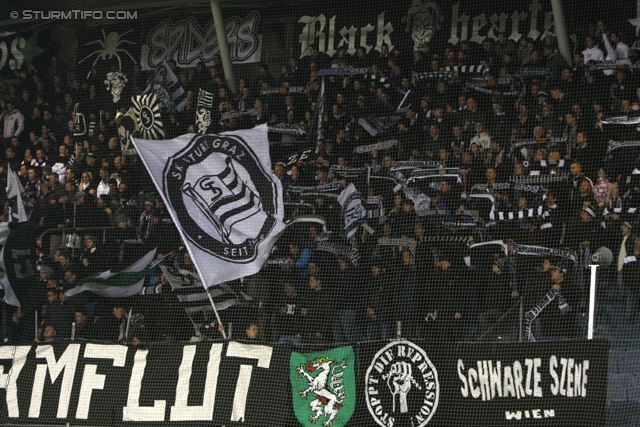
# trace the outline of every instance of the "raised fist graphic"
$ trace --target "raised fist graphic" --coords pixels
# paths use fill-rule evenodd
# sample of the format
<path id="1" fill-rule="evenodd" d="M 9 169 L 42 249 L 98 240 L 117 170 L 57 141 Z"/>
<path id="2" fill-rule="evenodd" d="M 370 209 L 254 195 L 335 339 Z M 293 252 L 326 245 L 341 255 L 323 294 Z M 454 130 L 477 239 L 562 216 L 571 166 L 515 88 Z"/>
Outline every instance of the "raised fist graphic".
<path id="1" fill-rule="evenodd" d="M 412 384 L 416 386 L 419 390 L 421 388 L 416 382 L 412 375 L 412 369 L 410 364 L 406 362 L 396 362 L 391 367 L 388 375 L 386 376 L 387 384 L 393 396 L 393 412 L 396 412 L 396 396 L 399 395 L 400 408 L 400 412 L 404 413 L 408 412 L 407 395 L 411 388 Z"/>

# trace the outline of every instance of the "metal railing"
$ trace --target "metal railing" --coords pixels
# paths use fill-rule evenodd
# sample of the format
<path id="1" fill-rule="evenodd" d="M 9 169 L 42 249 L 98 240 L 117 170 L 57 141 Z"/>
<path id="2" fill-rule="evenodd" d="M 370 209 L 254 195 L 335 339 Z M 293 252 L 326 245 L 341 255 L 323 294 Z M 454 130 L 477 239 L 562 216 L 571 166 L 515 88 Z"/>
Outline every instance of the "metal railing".
<path id="1" fill-rule="evenodd" d="M 39 237 L 41 242 L 48 241 L 55 236 L 60 236 L 60 242 L 64 244 L 65 248 L 71 252 L 72 259 L 75 255 L 78 249 L 81 253 L 84 249 L 84 245 L 83 240 L 85 236 L 90 234 L 96 238 L 100 235 L 100 240 L 94 243 L 106 244 L 108 231 L 116 229 L 118 227 L 77 227 L 75 228 L 56 228 L 45 231 Z M 49 248 L 41 248 L 45 251 Z"/>

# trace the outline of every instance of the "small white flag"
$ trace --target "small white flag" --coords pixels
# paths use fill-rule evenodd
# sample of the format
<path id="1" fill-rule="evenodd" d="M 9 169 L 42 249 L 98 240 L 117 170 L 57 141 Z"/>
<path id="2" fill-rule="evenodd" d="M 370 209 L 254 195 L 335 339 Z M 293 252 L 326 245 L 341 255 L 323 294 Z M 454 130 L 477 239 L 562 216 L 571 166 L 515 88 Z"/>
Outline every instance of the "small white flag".
<path id="1" fill-rule="evenodd" d="M 342 208 L 344 219 L 344 226 L 345 234 L 347 239 L 351 238 L 356 232 L 360 225 L 362 225 L 365 221 L 367 213 L 365 208 L 362 203 L 362 196 L 356 189 L 353 183 L 350 183 L 342 192 L 338 198 L 338 201 Z"/>

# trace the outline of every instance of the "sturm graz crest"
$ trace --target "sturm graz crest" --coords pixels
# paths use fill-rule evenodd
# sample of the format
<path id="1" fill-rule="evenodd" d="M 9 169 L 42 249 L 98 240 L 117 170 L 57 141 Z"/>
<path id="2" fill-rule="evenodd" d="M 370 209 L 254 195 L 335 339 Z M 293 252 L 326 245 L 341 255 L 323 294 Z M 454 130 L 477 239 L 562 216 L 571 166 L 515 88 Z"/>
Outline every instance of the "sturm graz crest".
<path id="1" fill-rule="evenodd" d="M 368 410 L 376 422 L 383 427 L 399 426 L 424 427 L 430 421 L 438 406 L 440 388 L 436 369 L 427 356 L 426 352 L 414 343 L 407 341 L 394 341 L 378 351 L 366 372 L 365 380 L 366 384 L 365 391 Z"/>
<path id="2" fill-rule="evenodd" d="M 132 97 L 133 108 L 138 128 L 143 139 L 159 139 L 160 137 L 164 137 L 163 124 L 161 120 L 161 116 L 159 103 L 155 93 L 151 93 L 145 95 Z"/>
<path id="3" fill-rule="evenodd" d="M 276 221 L 274 215 L 277 211 L 277 189 L 270 176 L 270 171 L 266 170 L 247 142 L 236 136 L 214 135 L 198 135 L 192 139 L 189 145 L 168 160 L 164 170 L 164 191 L 178 217 L 181 226 L 191 242 L 204 251 L 219 258 L 237 263 L 247 263 L 255 260 L 258 245 L 273 231 Z"/>

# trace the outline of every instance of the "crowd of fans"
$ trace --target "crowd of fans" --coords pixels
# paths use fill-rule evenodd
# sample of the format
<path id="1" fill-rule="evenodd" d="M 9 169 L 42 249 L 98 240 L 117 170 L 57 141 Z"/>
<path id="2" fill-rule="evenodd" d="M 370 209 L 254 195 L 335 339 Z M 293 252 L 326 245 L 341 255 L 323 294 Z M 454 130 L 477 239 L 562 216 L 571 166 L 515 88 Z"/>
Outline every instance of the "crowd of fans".
<path id="1" fill-rule="evenodd" d="M 10 342 L 33 342 L 35 319 L 40 341 L 75 338 L 133 342 L 219 338 L 221 330 L 236 322 L 249 338 L 294 344 L 386 339 L 398 332 L 406 337 L 428 337 L 447 341 L 469 339 L 517 339 L 518 316 L 525 316 L 550 289 L 561 290 L 564 299 L 545 308 L 534 326 L 540 338 L 578 337 L 575 315 L 584 310 L 590 256 L 605 245 L 613 251 L 613 263 L 602 280 L 612 284 L 626 300 L 626 319 L 635 322 L 638 309 L 640 239 L 636 236 L 638 196 L 635 147 L 607 150 L 614 141 L 637 140 L 636 125 L 603 125 L 608 117 L 640 118 L 640 82 L 633 55 L 622 35 L 598 23 L 596 35 L 571 35 L 572 63 L 566 63 L 551 35 L 538 42 L 524 37 L 516 44 L 501 32 L 497 41 L 487 39 L 480 45 L 462 41 L 458 47 L 425 45 L 411 53 L 383 45 L 380 51 L 360 49 L 351 57 L 343 47 L 331 58 L 310 45 L 309 55 L 288 60 L 274 77 L 264 63 L 255 79 L 240 78 L 236 95 L 226 85 L 221 65 L 183 70 L 168 62 L 187 91 L 187 106 L 180 112 L 164 112 L 166 139 L 194 130 L 198 89 L 214 93 L 211 133 L 268 124 L 274 129 L 301 127 L 308 135 L 271 131 L 272 145 L 295 144 L 296 150 L 315 144 L 306 156 L 275 164 L 274 171 L 285 189 L 288 220 L 310 214 L 322 218 L 322 223 L 297 223 L 278 241 L 272 257 L 283 261 L 267 265 L 260 274 L 234 284 L 262 303 L 223 311 L 223 328 L 209 309 L 188 316 L 158 270 L 146 279 L 158 292 L 123 301 L 98 297 L 86 292 L 69 299 L 63 293 L 93 273 L 121 269 L 146 250 L 158 246 L 158 256 L 172 254 L 163 263 L 193 272 L 193 265 L 168 212 L 138 157 L 121 153 L 116 111 L 95 67 L 87 79 L 69 78 L 55 61 L 49 70 L 22 69 L 13 79 L 0 82 L 1 127 L 5 146 L 0 180 L 6 183 L 8 170 L 16 171 L 34 207 L 31 219 L 37 227 L 38 274 L 30 285 L 29 301 L 20 309 L 14 307 L 6 328 Z M 355 182 L 367 205 L 367 223 L 350 239 L 344 239 L 344 219 L 336 198 L 320 194 L 323 184 Z M 561 249 L 563 256 L 517 257 L 516 245 Z M 362 124 L 371 117 L 391 117 L 400 116 L 375 137 Z M 135 95 L 144 88 L 148 76 L 136 64 L 127 83 Z M 76 103 L 87 118 L 87 134 L 75 138 L 73 116 Z M 607 57 L 632 66 L 600 71 L 591 66 Z M 351 249 L 351 257 L 317 248 L 322 241 Z M 437 165 L 441 175 L 418 180 L 421 165 Z M 474 244 L 494 240 L 505 243 L 476 250 Z M 8 220 L 10 205 L 3 186 L 4 220 Z M 324 106 L 321 127 L 317 126 L 319 98 Z M 305 88 L 274 95 L 272 88 Z M 393 139 L 394 143 L 356 150 Z"/>

